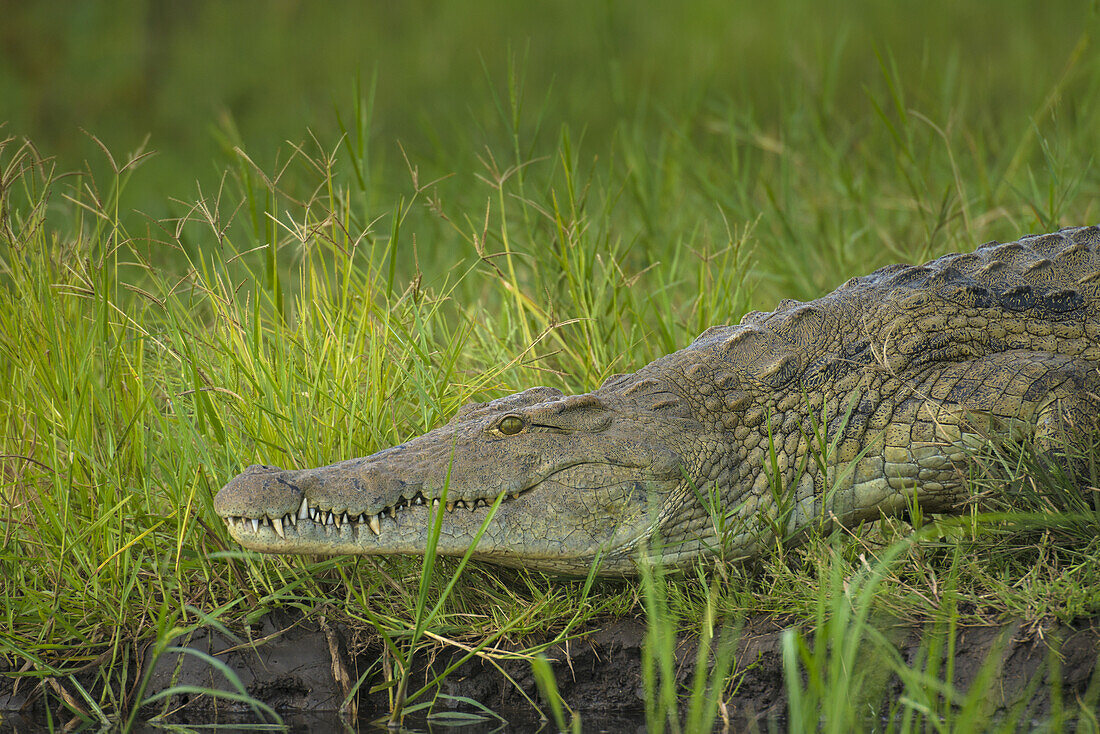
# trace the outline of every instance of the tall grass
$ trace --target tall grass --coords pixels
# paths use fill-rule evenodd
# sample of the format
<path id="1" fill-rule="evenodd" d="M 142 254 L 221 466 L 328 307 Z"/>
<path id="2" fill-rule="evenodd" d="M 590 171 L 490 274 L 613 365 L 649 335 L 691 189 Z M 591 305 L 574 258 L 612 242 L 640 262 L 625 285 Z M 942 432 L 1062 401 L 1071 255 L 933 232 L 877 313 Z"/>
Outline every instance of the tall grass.
<path id="1" fill-rule="evenodd" d="M 778 295 L 809 298 L 887 262 L 922 259 L 983 241 L 1096 220 L 1097 170 L 1091 163 L 1100 128 L 1090 123 L 1100 70 L 1071 43 L 1055 82 L 971 119 L 953 113 L 974 108 L 966 70 L 935 67 L 926 81 L 882 48 L 875 77 L 860 90 L 873 116 L 849 116 L 828 89 L 846 74 L 841 56 L 825 56 L 810 85 L 790 76 L 790 113 L 763 121 L 731 97 L 702 96 L 676 110 L 642 106 L 619 123 L 606 146 L 593 149 L 580 126 L 548 125 L 516 59 L 500 88 L 491 76 L 478 101 L 497 116 L 466 153 L 375 155 L 372 85 L 339 113 L 340 134 L 308 137 L 268 165 L 227 125 L 225 175 L 188 195 L 164 194 L 168 217 L 143 217 L 122 205 L 150 159 L 100 150 L 107 174 L 64 175 L 31 144 L 8 137 L 0 147 L 0 436 L 4 543 L 0 549 L 1 655 L 30 684 L 79 714 L 120 722 L 134 709 L 135 662 L 147 643 L 210 617 L 242 624 L 284 605 L 312 613 L 325 604 L 384 641 L 396 712 L 434 697 L 432 686 L 410 690 L 411 657 L 444 640 L 486 657 L 497 639 L 539 633 L 562 639 L 602 616 L 642 611 L 652 624 L 646 653 L 652 724 L 672 730 L 709 727 L 730 684 L 731 649 L 719 620 L 761 612 L 811 619 L 825 643 L 788 636 L 790 712 L 810 729 L 823 710 L 837 722 L 860 723 L 862 708 L 829 696 L 836 686 L 862 682 L 858 646 L 873 611 L 952 624 L 964 612 L 986 621 L 1003 613 L 1066 620 L 1100 610 L 1087 578 L 1098 567 L 1094 509 L 1079 508 L 1072 551 L 1046 545 L 1024 587 L 1005 584 L 985 519 L 935 527 L 919 542 L 891 545 L 910 530 L 891 523 L 764 559 L 752 569 L 721 565 L 705 576 L 649 577 L 626 587 L 574 582 L 443 559 L 325 559 L 257 556 L 235 549 L 211 508 L 212 496 L 227 478 L 252 462 L 306 467 L 373 452 L 437 425 L 464 403 L 543 383 L 578 392 L 686 344 L 707 325 L 734 322 L 750 308 L 772 308 Z M 701 651 L 686 710 L 669 670 L 669 642 L 682 626 L 701 630 L 715 667 Z M 866 573 L 862 559 L 885 548 L 898 559 Z M 1034 536 L 1009 535 L 998 542 L 1026 554 Z M 1036 472 L 1010 466 L 1010 481 L 1027 484 Z M 933 593 L 949 579 L 962 605 Z M 1026 45 L 1020 53 L 1038 61 L 1049 49 Z M 1048 527 L 1066 528 L 1061 514 L 1047 514 Z M 895 655 L 890 670 L 910 683 Z"/>

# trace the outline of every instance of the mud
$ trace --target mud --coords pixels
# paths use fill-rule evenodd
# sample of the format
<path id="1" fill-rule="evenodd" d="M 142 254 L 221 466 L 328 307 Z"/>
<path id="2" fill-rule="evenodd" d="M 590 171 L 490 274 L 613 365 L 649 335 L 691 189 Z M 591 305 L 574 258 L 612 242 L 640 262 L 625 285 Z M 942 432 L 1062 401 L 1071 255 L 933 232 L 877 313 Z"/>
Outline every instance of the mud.
<path id="1" fill-rule="evenodd" d="M 337 711 L 362 673 L 368 674 L 349 713 L 367 717 L 386 715 L 389 705 L 381 640 L 313 615 L 274 613 L 243 635 L 252 642 L 231 639 L 218 630 L 202 629 L 176 643 L 215 657 L 235 672 L 247 693 L 283 713 Z M 956 632 L 953 684 L 965 693 L 992 654 L 1001 660 L 988 711 L 1027 704 L 1029 717 L 1040 719 L 1049 708 L 1052 684 L 1059 680 L 1062 701 L 1073 701 L 1087 689 L 1100 654 L 1100 622 L 1100 618 L 1034 630 L 1017 625 L 963 628 Z M 568 705 L 578 712 L 632 718 L 645 706 L 642 657 L 646 628 L 639 620 L 614 620 L 587 631 L 582 638 L 552 646 L 544 653 L 552 662 L 558 688 Z M 780 642 L 783 622 L 763 617 L 748 620 L 738 640 L 732 693 L 726 699 L 729 718 L 744 721 L 782 717 L 787 705 Z M 540 700 L 529 662 L 519 660 L 487 661 L 476 657 L 458 666 L 439 684 L 439 693 L 475 700 L 494 710 L 531 710 L 527 699 Z M 172 652 L 155 661 L 139 661 L 152 672 L 147 696 L 177 684 L 234 691 L 224 675 L 199 656 Z M 464 655 L 461 649 L 440 645 L 415 658 L 410 692 L 427 683 Z M 928 654 L 919 627 L 894 627 L 885 631 L 909 665 L 919 664 Z M 197 715 L 243 710 L 238 703 L 180 692 L 169 703 Z M 25 709 L 35 704 L 34 688 L 26 679 L 21 689 L 13 692 L 12 678 L 0 675 L 0 710 Z M 683 635 L 676 648 L 677 674 L 682 686 L 690 685 L 697 653 L 697 638 Z M 900 694 L 902 684 L 888 675 L 886 666 L 871 666 L 884 674 L 876 690 L 882 699 L 870 705 L 879 710 Z M 538 643 L 528 638 L 512 645 L 513 649 Z M 436 706 L 456 705 L 453 699 L 443 699 Z"/>

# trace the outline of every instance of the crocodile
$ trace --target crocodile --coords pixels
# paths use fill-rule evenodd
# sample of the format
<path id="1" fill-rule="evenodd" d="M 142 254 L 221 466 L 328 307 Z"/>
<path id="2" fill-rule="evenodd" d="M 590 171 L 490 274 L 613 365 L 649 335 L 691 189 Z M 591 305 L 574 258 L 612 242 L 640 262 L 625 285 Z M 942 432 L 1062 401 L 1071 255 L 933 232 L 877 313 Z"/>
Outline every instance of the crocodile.
<path id="1" fill-rule="evenodd" d="M 436 552 L 566 575 L 631 575 L 645 562 L 678 569 L 716 552 L 729 559 L 749 559 L 817 524 L 849 526 L 910 512 L 953 513 L 968 503 L 967 480 L 976 445 L 998 436 L 1030 441 L 1049 451 L 1085 436 L 1100 403 L 1100 225 L 983 244 L 971 253 L 946 255 L 922 265 L 892 265 L 850 280 L 828 295 L 809 302 L 782 300 L 773 312 L 749 312 L 738 325 L 712 326 L 686 347 L 628 374 L 611 376 L 594 392 L 573 396 L 545 386 L 463 408 L 444 426 L 369 456 L 304 470 L 251 465 L 218 492 L 213 507 L 242 546 L 270 553 L 349 554 L 423 554 L 432 542 Z"/>

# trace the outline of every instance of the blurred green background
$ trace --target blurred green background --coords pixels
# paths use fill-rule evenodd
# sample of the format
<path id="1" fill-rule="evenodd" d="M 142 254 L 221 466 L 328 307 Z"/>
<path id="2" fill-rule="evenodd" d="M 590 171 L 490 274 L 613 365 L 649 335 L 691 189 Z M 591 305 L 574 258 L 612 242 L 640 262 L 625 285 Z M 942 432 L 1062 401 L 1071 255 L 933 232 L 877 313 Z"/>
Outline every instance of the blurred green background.
<path id="1" fill-rule="evenodd" d="M 414 162 L 433 162 L 441 173 L 460 169 L 487 145 L 508 144 L 507 93 L 509 73 L 520 74 L 525 99 L 518 127 L 522 144 L 539 152 L 540 139 L 567 123 L 592 156 L 608 156 L 624 124 L 642 125 L 641 136 L 652 139 L 669 120 L 690 120 L 689 133 L 707 137 L 707 110 L 731 108 L 752 117 L 760 131 L 778 136 L 784 118 L 823 113 L 858 122 L 874 115 L 871 99 L 889 90 L 881 64 L 896 65 L 914 107 L 937 114 L 946 102 L 956 118 L 981 121 L 1009 113 L 1020 131 L 1033 124 L 1019 110 L 1039 111 L 1063 74 L 1071 53 L 1095 18 L 1095 2 L 970 1 L 929 0 L 918 3 L 695 0 L 673 3 L 655 0 L 530 3 L 511 0 L 370 2 L 214 2 L 205 0 L 77 2 L 0 1 L 0 115 L 8 135 L 26 136 L 67 170 L 106 164 L 85 131 L 100 138 L 117 157 L 138 148 L 146 137 L 158 156 L 144 165 L 140 186 L 128 192 L 127 204 L 160 215 L 171 197 L 189 197 L 196 181 L 216 182 L 225 166 L 225 149 L 240 141 L 259 164 L 272 167 L 288 141 L 302 142 L 311 131 L 329 148 L 340 135 L 336 112 L 350 113 L 355 86 L 377 83 L 371 128 L 376 156 L 400 162 L 399 142 Z M 1064 88 L 1061 115 L 1075 115 L 1073 99 L 1093 89 Z M 816 110 L 806 109 L 806 92 L 820 103 Z"/>

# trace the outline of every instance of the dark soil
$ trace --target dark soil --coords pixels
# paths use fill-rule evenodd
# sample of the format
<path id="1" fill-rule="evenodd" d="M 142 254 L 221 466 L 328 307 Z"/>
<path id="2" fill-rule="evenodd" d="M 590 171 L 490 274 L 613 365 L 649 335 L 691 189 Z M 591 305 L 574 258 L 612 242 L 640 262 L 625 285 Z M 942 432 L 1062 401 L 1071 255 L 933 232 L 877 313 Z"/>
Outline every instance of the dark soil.
<path id="1" fill-rule="evenodd" d="M 203 629 L 178 643 L 217 657 L 237 675 L 248 693 L 282 713 L 336 711 L 362 673 L 368 673 L 357 700 L 359 716 L 383 716 L 389 705 L 383 669 L 383 646 L 377 638 L 368 638 L 358 645 L 358 635 L 340 623 L 326 623 L 322 617 L 275 613 L 251 630 L 253 646 L 232 641 L 216 630 Z M 1043 676 L 1029 705 L 1031 717 L 1040 718 L 1048 708 L 1054 673 L 1061 681 L 1061 698 L 1070 703 L 1087 689 L 1100 655 L 1100 619 L 1029 631 L 1017 625 L 959 628 L 954 649 L 954 686 L 965 692 L 990 656 L 1000 651 L 1000 669 L 993 690 L 992 709 L 1006 710 L 1020 703 L 1037 673 Z M 589 630 L 582 638 L 553 646 L 545 654 L 552 662 L 560 693 L 573 710 L 603 715 L 636 712 L 644 706 L 645 692 L 642 680 L 642 649 L 646 630 L 643 622 L 616 619 Z M 739 639 L 732 695 L 727 697 L 728 716 L 741 720 L 783 716 L 786 705 L 780 638 L 784 625 L 774 619 L 754 618 L 745 625 Z M 531 709 L 525 697 L 540 700 L 529 663 L 522 660 L 489 662 L 475 657 L 459 666 L 439 686 L 440 693 L 472 699 L 494 710 Z M 233 691 L 223 674 L 197 656 L 172 653 L 155 662 L 147 696 L 175 684 Z M 410 692 L 425 684 L 464 654 L 462 650 L 441 645 L 416 657 Z M 0 675 L 0 710 L 20 709 L 34 704 L 34 686 L 27 680 L 13 693 L 13 679 Z M 242 706 L 204 696 L 174 695 L 171 708 L 182 706 L 193 714 L 240 711 Z M 894 627 L 890 636 L 910 666 L 925 655 L 919 627 Z M 684 635 L 677 646 L 678 674 L 682 685 L 689 685 L 696 657 L 696 638 Z M 881 690 L 885 700 L 893 700 L 900 691 L 899 681 L 886 679 Z M 436 707 L 453 705 L 453 699 L 443 698 Z M 512 646 L 530 646 L 538 641 L 527 639 Z M 1049 665 L 1055 655 L 1060 664 Z"/>

